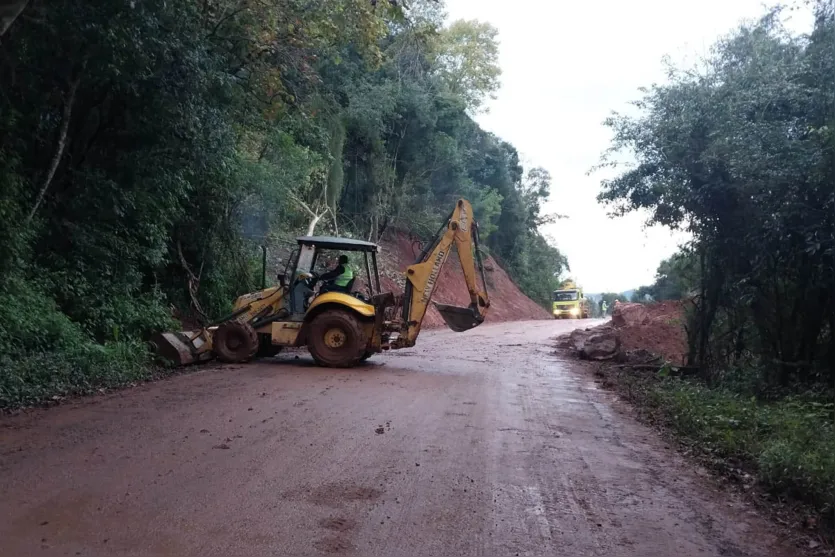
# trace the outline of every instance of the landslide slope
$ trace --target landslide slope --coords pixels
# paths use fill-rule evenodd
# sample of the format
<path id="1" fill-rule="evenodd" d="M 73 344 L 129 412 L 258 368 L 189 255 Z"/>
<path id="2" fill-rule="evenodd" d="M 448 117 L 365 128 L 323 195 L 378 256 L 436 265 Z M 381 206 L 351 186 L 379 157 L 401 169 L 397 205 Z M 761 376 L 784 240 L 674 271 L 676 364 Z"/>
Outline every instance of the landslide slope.
<path id="1" fill-rule="evenodd" d="M 539 319 L 551 319 L 550 313 L 525 295 L 493 258 L 487 257 L 484 262 L 487 287 L 491 305 L 485 322 L 498 322 Z M 380 270 L 383 290 L 389 290 L 396 293 L 403 293 L 404 284 L 403 273 L 408 265 L 413 264 L 416 257 L 420 254 L 421 245 L 404 232 L 394 232 L 389 234 L 381 241 Z M 433 298 L 434 302 L 464 306 L 469 305 L 469 297 L 457 253 L 452 251 L 440 275 Z M 427 328 L 441 327 L 445 326 L 443 320 L 435 308 L 430 304 L 423 326 Z"/>

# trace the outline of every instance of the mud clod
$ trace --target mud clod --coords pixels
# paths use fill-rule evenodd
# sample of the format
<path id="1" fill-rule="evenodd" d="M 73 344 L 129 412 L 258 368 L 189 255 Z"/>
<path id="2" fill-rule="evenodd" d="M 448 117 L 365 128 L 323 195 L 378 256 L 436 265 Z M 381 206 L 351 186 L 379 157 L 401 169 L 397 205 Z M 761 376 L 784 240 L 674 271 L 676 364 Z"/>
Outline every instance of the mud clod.
<path id="1" fill-rule="evenodd" d="M 356 528 L 356 522 L 351 519 L 339 517 L 330 517 L 319 521 L 319 526 L 328 530 L 339 532 L 346 532 Z"/>

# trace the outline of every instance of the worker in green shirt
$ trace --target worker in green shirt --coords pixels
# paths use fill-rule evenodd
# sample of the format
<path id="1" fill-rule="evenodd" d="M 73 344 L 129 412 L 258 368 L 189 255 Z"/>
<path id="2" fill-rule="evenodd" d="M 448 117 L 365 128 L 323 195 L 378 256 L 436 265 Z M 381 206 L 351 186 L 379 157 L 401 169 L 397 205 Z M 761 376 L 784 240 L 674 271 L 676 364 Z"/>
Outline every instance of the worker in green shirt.
<path id="1" fill-rule="evenodd" d="M 331 291 L 339 291 L 349 293 L 354 279 L 354 274 L 347 256 L 343 254 L 339 256 L 338 265 L 333 269 L 323 274 L 319 277 L 324 283 L 320 291 L 321 293 Z"/>

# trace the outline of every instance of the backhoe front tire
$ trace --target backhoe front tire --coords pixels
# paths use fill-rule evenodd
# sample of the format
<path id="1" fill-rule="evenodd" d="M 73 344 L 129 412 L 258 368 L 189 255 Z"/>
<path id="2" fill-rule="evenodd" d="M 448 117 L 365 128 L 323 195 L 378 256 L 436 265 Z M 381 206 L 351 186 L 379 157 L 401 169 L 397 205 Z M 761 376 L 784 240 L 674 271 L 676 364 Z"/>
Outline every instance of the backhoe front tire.
<path id="1" fill-rule="evenodd" d="M 308 348 L 315 361 L 322 366 L 342 368 L 352 367 L 360 362 L 366 351 L 367 341 L 366 335 L 361 323 L 355 315 L 342 310 L 328 310 L 316 316 L 310 325 L 310 332 L 308 336 Z"/>
<path id="2" fill-rule="evenodd" d="M 237 363 L 249 360 L 256 355 L 259 345 L 258 335 L 250 324 L 236 321 L 230 321 L 220 325 L 214 332 L 212 345 L 213 349 L 219 360 L 228 363 Z"/>

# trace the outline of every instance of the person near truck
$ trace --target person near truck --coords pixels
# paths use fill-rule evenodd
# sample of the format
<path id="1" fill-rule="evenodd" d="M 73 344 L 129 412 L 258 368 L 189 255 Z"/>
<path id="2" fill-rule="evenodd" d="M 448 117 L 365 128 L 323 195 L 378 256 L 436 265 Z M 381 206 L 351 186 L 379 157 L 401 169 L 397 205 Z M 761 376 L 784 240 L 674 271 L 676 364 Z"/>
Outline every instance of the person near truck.
<path id="1" fill-rule="evenodd" d="M 320 292 L 337 291 L 348 292 L 348 286 L 354 277 L 354 274 L 347 255 L 339 255 L 338 261 L 338 265 L 333 269 L 323 274 L 319 278 L 324 282 Z"/>

